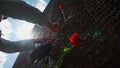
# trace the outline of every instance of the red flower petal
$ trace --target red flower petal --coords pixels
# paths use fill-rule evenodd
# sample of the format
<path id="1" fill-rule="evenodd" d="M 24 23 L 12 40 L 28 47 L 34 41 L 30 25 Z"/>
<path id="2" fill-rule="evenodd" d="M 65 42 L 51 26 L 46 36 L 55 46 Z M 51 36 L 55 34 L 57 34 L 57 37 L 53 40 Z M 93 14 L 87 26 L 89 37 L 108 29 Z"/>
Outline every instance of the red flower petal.
<path id="1" fill-rule="evenodd" d="M 58 8 L 61 9 L 63 8 L 63 4 L 62 3 L 58 3 Z"/>
<path id="2" fill-rule="evenodd" d="M 24 61 L 27 62 L 28 60 L 27 56 L 26 58 L 25 56 Z"/>
<path id="3" fill-rule="evenodd" d="M 71 43 L 74 43 L 73 37 L 70 37 L 69 39 Z"/>

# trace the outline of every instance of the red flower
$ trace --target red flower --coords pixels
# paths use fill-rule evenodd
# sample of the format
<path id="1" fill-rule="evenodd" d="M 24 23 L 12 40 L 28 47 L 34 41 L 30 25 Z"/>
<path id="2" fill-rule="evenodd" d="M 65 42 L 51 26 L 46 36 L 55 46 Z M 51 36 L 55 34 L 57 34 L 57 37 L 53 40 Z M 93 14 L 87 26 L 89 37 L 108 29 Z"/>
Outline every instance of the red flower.
<path id="1" fill-rule="evenodd" d="M 73 43 L 75 46 L 76 47 L 80 45 L 81 43 L 81 35 L 77 33 L 73 33 L 69 39 L 71 43 Z"/>
<path id="2" fill-rule="evenodd" d="M 62 3 L 58 3 L 58 5 L 57 5 L 59 9 L 62 9 L 63 8 L 63 4 Z"/>
<path id="3" fill-rule="evenodd" d="M 44 41 L 48 41 L 49 42 L 53 40 L 50 38 L 44 38 Z"/>
<path id="4" fill-rule="evenodd" d="M 24 61 L 27 62 L 28 60 L 27 56 L 26 58 L 25 56 Z"/>

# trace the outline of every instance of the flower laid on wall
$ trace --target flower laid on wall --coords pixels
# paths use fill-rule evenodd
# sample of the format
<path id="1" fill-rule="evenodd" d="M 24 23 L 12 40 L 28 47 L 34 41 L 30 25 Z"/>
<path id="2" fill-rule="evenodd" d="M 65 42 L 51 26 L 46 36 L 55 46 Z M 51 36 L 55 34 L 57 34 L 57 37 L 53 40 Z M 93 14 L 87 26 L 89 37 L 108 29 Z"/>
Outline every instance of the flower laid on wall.
<path id="1" fill-rule="evenodd" d="M 75 47 L 79 46 L 81 43 L 81 35 L 77 33 L 73 33 L 69 38 L 70 42 L 73 44 L 74 44 Z"/>
<path id="2" fill-rule="evenodd" d="M 64 48 L 64 51 L 60 57 L 57 63 L 56 64 L 56 68 L 59 68 L 63 61 L 65 56 L 67 55 L 65 54 L 67 54 L 71 51 L 73 47 L 78 47 L 81 43 L 81 35 L 80 34 L 75 32 L 76 33 L 74 33 L 69 37 L 69 41 L 73 44 L 75 45 L 73 46 Z"/>
<path id="3" fill-rule="evenodd" d="M 59 9 L 62 9 L 63 8 L 63 4 L 62 3 L 58 3 L 58 5 L 57 5 Z"/>
<path id="4" fill-rule="evenodd" d="M 24 61 L 27 62 L 28 60 L 28 58 L 26 57 L 24 57 Z"/>

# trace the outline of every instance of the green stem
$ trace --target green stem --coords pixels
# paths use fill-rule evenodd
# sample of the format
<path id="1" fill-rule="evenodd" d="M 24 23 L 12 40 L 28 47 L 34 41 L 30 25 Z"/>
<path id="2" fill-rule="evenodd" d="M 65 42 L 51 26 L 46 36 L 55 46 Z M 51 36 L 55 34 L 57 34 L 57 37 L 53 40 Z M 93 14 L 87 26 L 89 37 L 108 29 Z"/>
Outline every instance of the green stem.
<path id="1" fill-rule="evenodd" d="M 68 50 L 64 50 L 64 52 L 60 57 L 58 60 L 57 64 L 56 62 L 56 67 L 54 68 L 59 68 L 63 61 L 66 54 L 67 54 L 71 51 L 74 46 L 72 47 L 68 48 L 64 48 Z"/>

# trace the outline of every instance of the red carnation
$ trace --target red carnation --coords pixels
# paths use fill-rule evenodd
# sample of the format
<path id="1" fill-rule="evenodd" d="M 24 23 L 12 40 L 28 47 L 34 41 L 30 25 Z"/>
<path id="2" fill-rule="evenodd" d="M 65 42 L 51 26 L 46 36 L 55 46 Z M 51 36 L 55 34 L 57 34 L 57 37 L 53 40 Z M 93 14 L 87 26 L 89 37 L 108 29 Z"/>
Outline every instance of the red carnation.
<path id="1" fill-rule="evenodd" d="M 50 38 L 44 38 L 44 41 L 48 41 L 49 42 L 53 40 Z"/>
<path id="2" fill-rule="evenodd" d="M 27 56 L 26 58 L 25 56 L 24 61 L 27 62 L 28 60 Z"/>
<path id="3" fill-rule="evenodd" d="M 58 5 L 57 5 L 59 9 L 62 9 L 63 8 L 63 4 L 62 3 L 58 3 Z"/>
<path id="4" fill-rule="evenodd" d="M 76 47 L 80 45 L 81 41 L 81 35 L 77 33 L 73 33 L 69 39 L 71 43 L 73 43 L 75 46 Z"/>

